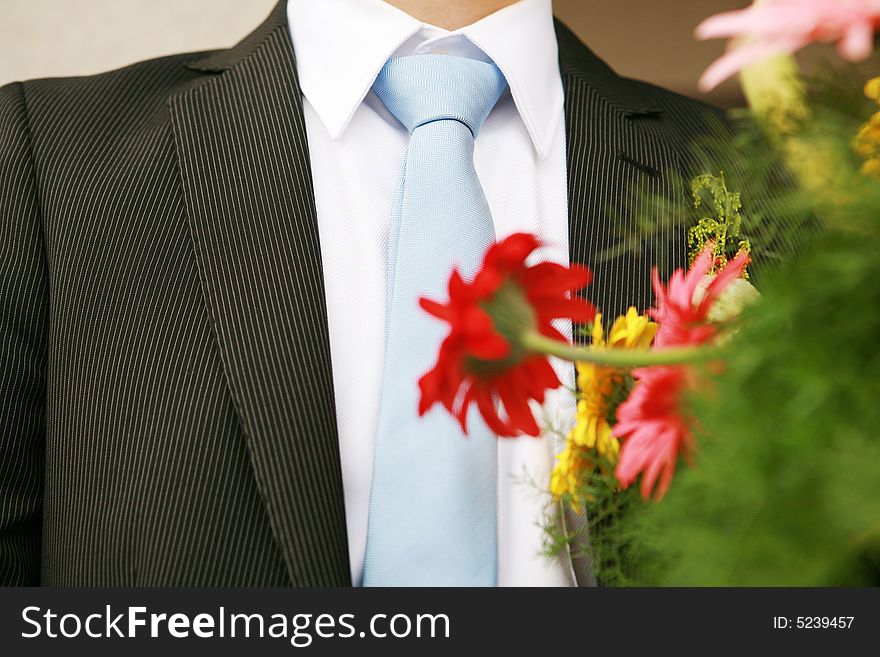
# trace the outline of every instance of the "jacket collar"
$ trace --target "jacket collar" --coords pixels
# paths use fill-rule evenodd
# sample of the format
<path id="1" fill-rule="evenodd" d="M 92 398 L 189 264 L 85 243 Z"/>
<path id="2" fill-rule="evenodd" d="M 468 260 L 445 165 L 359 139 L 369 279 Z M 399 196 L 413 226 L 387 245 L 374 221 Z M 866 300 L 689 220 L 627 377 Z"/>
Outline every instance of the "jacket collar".
<path id="1" fill-rule="evenodd" d="M 662 108 L 645 96 L 644 92 L 629 80 L 621 77 L 606 63 L 591 50 L 564 24 L 556 18 L 555 23 L 559 53 L 560 70 L 564 78 L 577 79 L 590 87 L 611 105 L 626 116 L 656 115 L 662 113 Z"/>
<path id="2" fill-rule="evenodd" d="M 273 34 L 280 28 L 287 28 L 287 0 L 280 0 L 265 20 L 252 32 L 232 48 L 211 52 L 206 57 L 187 63 L 186 67 L 192 70 L 209 73 L 219 73 L 231 69 L 253 54 L 260 47 L 264 44 L 269 36 Z"/>

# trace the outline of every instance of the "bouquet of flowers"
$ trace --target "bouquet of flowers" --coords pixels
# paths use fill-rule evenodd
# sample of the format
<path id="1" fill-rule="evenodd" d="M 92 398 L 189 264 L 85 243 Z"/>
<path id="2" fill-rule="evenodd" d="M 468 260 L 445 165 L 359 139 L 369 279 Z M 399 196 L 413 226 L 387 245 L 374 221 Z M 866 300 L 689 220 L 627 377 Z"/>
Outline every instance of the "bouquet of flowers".
<path id="1" fill-rule="evenodd" d="M 577 418 L 546 487 L 567 511 L 587 515 L 588 551 L 601 584 L 750 585 L 880 585 L 880 253 L 880 78 L 870 79 L 855 65 L 809 81 L 798 74 L 793 52 L 814 41 L 836 42 L 844 59 L 864 59 L 870 54 L 880 15 L 878 0 L 763 0 L 750 8 L 709 18 L 697 30 L 701 38 L 736 38 L 727 54 L 707 71 L 701 83 L 708 87 L 739 71 L 751 111 L 740 117 L 737 168 L 725 169 L 733 147 L 729 139 L 702 147 L 708 167 L 691 181 L 692 198 L 669 200 L 697 211 L 689 228 L 690 266 L 664 281 L 653 271 L 654 305 L 608 321 L 588 300 L 590 272 L 583 264 L 526 263 L 539 244 L 534 235 L 516 234 L 492 246 L 471 281 L 452 271 L 446 300 L 422 299 L 423 309 L 450 326 L 434 368 L 419 381 L 422 413 L 439 403 L 460 420 L 465 433 L 468 408 L 475 404 L 490 428 L 501 437 L 542 435 L 533 411 L 560 382 L 548 359 L 561 357 L 577 366 Z M 760 295 L 749 281 L 751 253 L 788 239 L 782 213 L 750 216 L 747 193 L 757 185 L 773 189 L 778 202 L 815 227 L 799 247 L 799 257 L 778 262 L 761 278 Z M 551 324 L 561 317 L 582 326 L 590 343 L 573 347 Z M 548 518 L 548 551 L 573 542 Z M 780 154 L 788 183 L 779 186 L 780 171 L 757 152 Z"/>

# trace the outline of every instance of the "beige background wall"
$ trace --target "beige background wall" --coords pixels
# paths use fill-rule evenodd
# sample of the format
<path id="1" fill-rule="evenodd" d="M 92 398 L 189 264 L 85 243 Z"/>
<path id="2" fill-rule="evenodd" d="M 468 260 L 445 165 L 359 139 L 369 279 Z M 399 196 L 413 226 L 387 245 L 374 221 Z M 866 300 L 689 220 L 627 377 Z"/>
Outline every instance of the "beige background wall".
<path id="1" fill-rule="evenodd" d="M 28 78 L 95 73 L 164 54 L 230 46 L 257 25 L 275 4 L 275 0 L 0 0 L 0 84 Z M 621 73 L 648 80 L 697 97 L 695 83 L 702 69 L 722 51 L 720 43 L 700 44 L 692 39 L 692 29 L 702 18 L 720 10 L 746 6 L 748 0 L 555 0 L 556 14 L 569 25 L 598 53 Z M 716 103 L 728 105 L 738 101 L 737 85 L 730 83 L 709 98 Z"/>

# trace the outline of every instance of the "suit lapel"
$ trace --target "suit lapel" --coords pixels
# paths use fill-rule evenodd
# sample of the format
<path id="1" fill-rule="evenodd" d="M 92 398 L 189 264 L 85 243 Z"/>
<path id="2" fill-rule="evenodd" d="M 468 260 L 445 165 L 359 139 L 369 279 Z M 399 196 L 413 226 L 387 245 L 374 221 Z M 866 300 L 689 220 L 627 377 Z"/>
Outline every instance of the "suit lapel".
<path id="1" fill-rule="evenodd" d="M 654 240 L 642 240 L 633 251 L 610 257 L 611 252 L 619 251 L 625 235 L 634 231 L 632 208 L 643 199 L 639 192 L 647 188 L 652 198 L 671 194 L 675 179 L 669 173 L 680 168 L 680 153 L 665 138 L 660 128 L 661 111 L 642 93 L 636 93 L 632 82 L 619 77 L 579 41 L 566 27 L 556 23 L 564 90 L 567 145 L 570 256 L 572 261 L 588 265 L 594 271 L 594 281 L 585 293 L 610 320 L 633 304 L 642 312 L 653 303 L 649 274 L 654 263 L 659 262 L 663 269 L 683 264 L 686 251 L 685 239 L 666 234 Z"/>
<path id="2" fill-rule="evenodd" d="M 228 381 L 247 441 L 254 472 L 293 585 L 350 585 L 350 576 L 321 257 L 302 103 L 286 21 L 285 2 L 281 2 L 265 24 L 239 45 L 190 67 L 209 74 L 170 101 L 188 217 L 205 298 L 211 313 Z"/>

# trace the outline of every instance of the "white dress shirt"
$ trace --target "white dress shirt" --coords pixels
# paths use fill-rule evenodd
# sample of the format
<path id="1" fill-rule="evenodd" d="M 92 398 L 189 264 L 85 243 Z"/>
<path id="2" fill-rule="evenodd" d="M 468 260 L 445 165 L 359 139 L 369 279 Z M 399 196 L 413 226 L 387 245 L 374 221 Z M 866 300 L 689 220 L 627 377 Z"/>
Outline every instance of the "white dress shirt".
<path id="1" fill-rule="evenodd" d="M 369 89 L 388 57 L 427 53 L 442 53 L 495 61 L 510 86 L 485 123 L 475 144 L 475 165 L 491 210 L 498 239 L 522 230 L 536 234 L 547 244 L 536 257 L 569 263 L 566 158 L 562 87 L 550 0 L 523 0 L 453 33 L 424 23 L 381 0 L 289 0 L 288 12 L 304 106 L 314 184 L 327 300 L 329 331 L 352 577 L 356 586 L 362 579 L 384 348 L 387 245 L 392 203 L 409 135 Z M 498 440 L 498 586 L 573 586 L 571 566 L 567 556 L 551 559 L 540 556 L 544 536 L 540 527 L 548 500 L 549 474 L 557 446 L 552 439 L 523 438 Z M 565 432 L 575 417 L 572 394 L 561 388 L 541 411 L 555 429 Z M 573 386 L 573 371 L 569 363 L 555 363 L 563 383 Z M 557 327 L 570 337 L 571 324 L 561 321 Z"/>

